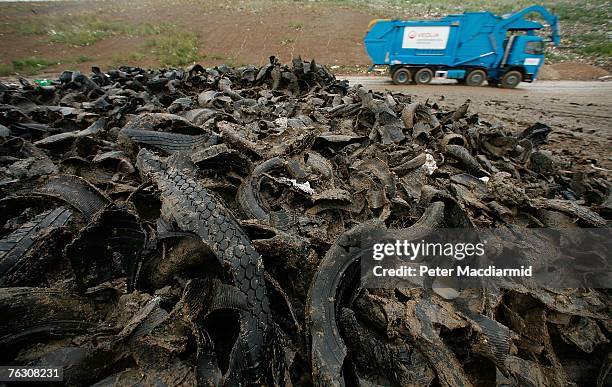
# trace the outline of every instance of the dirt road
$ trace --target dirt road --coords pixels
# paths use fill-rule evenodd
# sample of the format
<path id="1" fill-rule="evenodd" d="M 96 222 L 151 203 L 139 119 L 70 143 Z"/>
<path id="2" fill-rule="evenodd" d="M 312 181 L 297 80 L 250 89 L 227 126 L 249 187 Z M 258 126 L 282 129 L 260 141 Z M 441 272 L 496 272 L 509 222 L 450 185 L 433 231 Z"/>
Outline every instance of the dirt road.
<path id="1" fill-rule="evenodd" d="M 388 90 L 412 95 L 418 100 L 436 102 L 443 106 L 456 107 L 470 99 L 472 112 L 478 112 L 481 119 L 494 123 L 502 123 L 506 128 L 510 123 L 510 129 L 521 130 L 536 122 L 542 122 L 551 126 L 554 131 L 550 138 L 550 146 L 565 154 L 577 154 L 596 161 L 597 166 L 612 169 L 612 87 L 612 82 L 584 81 L 539 81 L 531 84 L 522 82 L 517 89 L 510 90 L 490 87 L 470 87 L 457 84 L 453 81 L 440 81 L 430 85 L 419 85 L 397 86 L 392 84 L 387 76 L 370 77 L 338 76 L 348 80 L 352 84 L 361 84 L 370 89 L 380 91 Z"/>

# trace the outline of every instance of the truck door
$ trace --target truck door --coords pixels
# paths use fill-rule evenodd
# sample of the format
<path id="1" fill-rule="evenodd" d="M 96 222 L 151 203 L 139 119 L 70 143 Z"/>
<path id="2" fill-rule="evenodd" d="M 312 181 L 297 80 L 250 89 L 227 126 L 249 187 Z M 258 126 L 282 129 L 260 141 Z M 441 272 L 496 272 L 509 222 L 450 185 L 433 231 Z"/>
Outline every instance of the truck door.
<path id="1" fill-rule="evenodd" d="M 540 67 L 544 61 L 544 43 L 541 38 L 534 36 L 524 35 L 515 37 L 509 58 L 509 59 L 505 66 L 518 67 L 522 67 L 524 71 L 524 80 L 529 81 L 535 80 Z"/>

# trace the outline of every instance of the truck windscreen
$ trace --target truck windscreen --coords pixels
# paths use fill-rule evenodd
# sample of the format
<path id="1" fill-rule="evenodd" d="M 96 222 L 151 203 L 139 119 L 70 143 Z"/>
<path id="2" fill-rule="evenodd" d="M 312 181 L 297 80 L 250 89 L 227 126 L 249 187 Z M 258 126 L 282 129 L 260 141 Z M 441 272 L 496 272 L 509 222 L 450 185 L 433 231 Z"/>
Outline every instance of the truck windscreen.
<path id="1" fill-rule="evenodd" d="M 525 47 L 525 53 L 527 54 L 542 55 L 544 51 L 544 47 L 543 42 L 539 41 L 531 41 L 527 43 Z"/>

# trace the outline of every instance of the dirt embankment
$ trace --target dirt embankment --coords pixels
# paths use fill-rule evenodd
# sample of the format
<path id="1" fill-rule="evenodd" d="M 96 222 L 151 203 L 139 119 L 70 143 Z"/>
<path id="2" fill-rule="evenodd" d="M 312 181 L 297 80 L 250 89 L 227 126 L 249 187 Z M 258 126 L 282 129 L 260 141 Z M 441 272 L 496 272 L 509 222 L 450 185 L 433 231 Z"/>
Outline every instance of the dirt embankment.
<path id="1" fill-rule="evenodd" d="M 544 65 L 541 70 L 539 75 L 539 79 L 544 80 L 589 80 L 598 79 L 609 75 L 609 72 L 602 68 L 590 64 L 574 62 L 565 62 L 563 63 L 559 63 L 548 65 Z"/>

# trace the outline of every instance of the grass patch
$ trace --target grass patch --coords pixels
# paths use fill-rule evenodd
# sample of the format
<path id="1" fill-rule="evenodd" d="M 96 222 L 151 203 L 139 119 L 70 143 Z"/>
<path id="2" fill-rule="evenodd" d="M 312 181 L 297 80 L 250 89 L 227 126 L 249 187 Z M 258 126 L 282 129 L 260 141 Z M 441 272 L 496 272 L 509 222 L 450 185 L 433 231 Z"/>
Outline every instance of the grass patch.
<path id="1" fill-rule="evenodd" d="M 74 61 L 77 63 L 82 63 L 89 62 L 93 60 L 94 59 L 90 57 L 85 55 L 80 55 L 76 57 Z"/>
<path id="2" fill-rule="evenodd" d="M 12 66 L 2 63 L 0 63 L 0 76 L 7 76 L 13 73 L 13 69 Z"/>
<path id="3" fill-rule="evenodd" d="M 162 65 L 175 66 L 183 66 L 199 60 L 198 47 L 198 39 L 196 35 L 188 32 L 178 32 L 173 34 L 163 35 L 147 41 L 146 46 Z"/>
<path id="4" fill-rule="evenodd" d="M 603 57 L 612 57 L 612 42 L 608 41 L 607 42 L 595 43 L 590 44 L 581 49 L 581 51 L 588 55 L 598 56 Z"/>
<path id="5" fill-rule="evenodd" d="M 218 64 L 224 64 L 228 66 L 237 68 L 239 67 L 243 67 L 249 65 L 245 61 L 239 58 L 235 57 L 231 56 L 233 57 L 221 58 Z"/>
<path id="6" fill-rule="evenodd" d="M 36 57 L 31 57 L 18 60 L 12 60 L 12 66 L 13 72 L 15 72 L 29 75 L 38 73 L 53 65 L 58 64 L 58 62 L 49 60 L 44 58 Z"/>
<path id="7" fill-rule="evenodd" d="M 154 23 L 146 22 L 131 28 L 129 32 L 130 35 L 150 36 L 161 35 L 171 33 L 175 33 L 180 30 L 176 25 L 166 22 L 156 22 Z"/>
<path id="8" fill-rule="evenodd" d="M 100 40 L 110 36 L 121 34 L 129 32 L 129 28 L 118 22 L 106 21 L 101 20 L 93 16 L 88 17 L 81 17 L 71 23 L 71 25 L 51 25 L 47 27 L 51 42 L 64 44 L 72 46 L 89 46 Z"/>
<path id="9" fill-rule="evenodd" d="M 131 52 L 129 56 L 129 60 L 134 61 L 142 61 L 146 56 L 144 53 L 140 52 Z"/>
<path id="10" fill-rule="evenodd" d="M 575 54 L 571 51 L 564 50 L 564 51 L 549 49 L 547 49 L 545 53 L 545 63 L 548 64 L 568 61 L 572 61 L 577 59 Z"/>
<path id="11" fill-rule="evenodd" d="M 39 57 L 32 57 L 22 58 L 14 60 L 9 64 L 0 63 L 0 76 L 5 76 L 17 73 L 24 75 L 34 75 L 42 72 L 51 66 L 60 65 L 66 65 L 83 63 L 93 61 L 93 58 L 83 55 L 76 56 L 78 57 L 59 60 L 55 60 Z"/>
<path id="12" fill-rule="evenodd" d="M 43 35 L 47 34 L 47 24 L 36 19 L 27 22 L 19 23 L 16 27 L 16 33 L 23 36 L 38 35 Z"/>
<path id="13" fill-rule="evenodd" d="M 104 38 L 117 35 L 138 36 L 156 36 L 175 32 L 179 30 L 177 26 L 171 23 L 163 22 L 148 22 L 137 25 L 129 25 L 116 21 L 101 19 L 95 15 L 87 14 L 67 17 L 37 17 L 28 19 L 11 27 L 7 26 L 3 28 L 4 32 L 11 32 L 21 36 L 47 35 L 50 42 L 64 44 L 72 46 L 89 46 Z"/>

